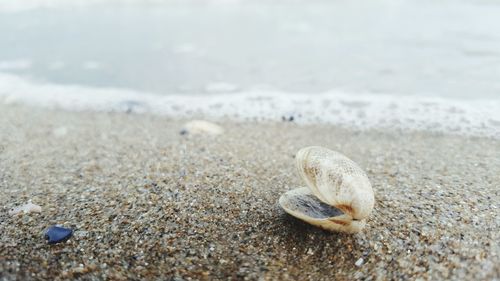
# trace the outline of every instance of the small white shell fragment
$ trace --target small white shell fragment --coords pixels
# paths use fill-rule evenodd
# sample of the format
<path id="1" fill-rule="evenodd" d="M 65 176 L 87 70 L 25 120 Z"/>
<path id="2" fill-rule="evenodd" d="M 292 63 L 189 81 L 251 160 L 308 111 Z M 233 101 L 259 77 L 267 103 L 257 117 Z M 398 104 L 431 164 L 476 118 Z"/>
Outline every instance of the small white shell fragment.
<path id="1" fill-rule="evenodd" d="M 35 212 L 39 213 L 43 210 L 42 209 L 39 205 L 33 204 L 30 200 L 28 203 L 21 206 L 16 207 L 9 210 L 9 215 L 16 215 L 22 213 L 28 213 Z"/>
<path id="2" fill-rule="evenodd" d="M 197 135 L 195 134 L 214 135 L 219 135 L 223 133 L 224 129 L 220 126 L 214 123 L 202 120 L 192 120 L 194 121 L 187 122 L 183 127 L 181 131 L 181 134 L 192 134 Z"/>
<path id="3" fill-rule="evenodd" d="M 362 266 L 364 261 L 363 258 L 359 258 L 355 263 L 356 266 L 358 267 Z"/>
<path id="4" fill-rule="evenodd" d="M 298 188 L 287 192 L 280 197 L 279 204 L 287 213 L 306 222 L 330 231 L 339 231 L 351 233 L 359 232 L 365 225 L 365 221 L 372 211 L 374 204 L 374 194 L 370 183 L 364 171 L 354 162 L 340 153 L 322 147 L 315 146 L 304 148 L 298 151 L 296 157 L 296 163 L 299 174 L 308 187 Z"/>

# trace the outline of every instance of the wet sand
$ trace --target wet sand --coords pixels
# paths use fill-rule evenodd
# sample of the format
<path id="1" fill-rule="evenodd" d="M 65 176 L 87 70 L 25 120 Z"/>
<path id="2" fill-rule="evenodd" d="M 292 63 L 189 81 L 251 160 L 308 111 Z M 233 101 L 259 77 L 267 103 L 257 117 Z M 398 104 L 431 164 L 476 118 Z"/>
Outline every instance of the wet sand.
<path id="1" fill-rule="evenodd" d="M 108 279 L 113 280 L 141 279 L 192 280 L 236 279 L 261 280 L 340 280 L 435 279 L 474 280 L 500 278 L 499 214 L 500 190 L 500 140 L 405 131 L 355 131 L 328 125 L 300 126 L 290 122 L 248 123 L 219 122 L 227 131 L 218 137 L 179 135 L 183 121 L 156 116 L 115 113 L 74 113 L 16 106 L 0 106 L 0 280 Z M 307 145 L 321 145 L 344 153 L 366 170 L 375 190 L 376 205 L 364 231 L 355 235 L 331 233 L 310 226 L 288 216 L 276 205 L 280 193 L 304 185 L 295 172 L 293 157 L 297 150 Z M 74 237 L 63 243 L 49 246 L 43 236 L 44 229 L 56 224 L 74 229 Z M 42 212 L 15 216 L 7 214 L 10 208 L 26 203 L 30 200 L 42 207 Z"/>

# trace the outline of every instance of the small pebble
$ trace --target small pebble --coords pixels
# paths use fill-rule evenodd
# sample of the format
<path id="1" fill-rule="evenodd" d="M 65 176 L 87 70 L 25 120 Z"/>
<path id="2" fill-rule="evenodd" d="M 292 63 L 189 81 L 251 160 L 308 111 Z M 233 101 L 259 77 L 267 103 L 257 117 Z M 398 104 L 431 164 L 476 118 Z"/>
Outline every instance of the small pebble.
<path id="1" fill-rule="evenodd" d="M 22 213 L 28 213 L 35 212 L 40 213 L 42 210 L 40 206 L 32 203 L 30 200 L 28 203 L 18 207 L 10 209 L 9 211 L 9 215 L 16 215 Z"/>
<path id="2" fill-rule="evenodd" d="M 192 120 L 194 121 L 187 122 L 183 127 L 180 132 L 181 135 L 191 134 L 196 135 L 219 135 L 223 133 L 224 129 L 218 125 L 217 124 L 202 120 Z"/>
<path id="3" fill-rule="evenodd" d="M 355 263 L 356 266 L 359 267 L 363 264 L 364 261 L 363 258 L 359 258 Z"/>
<path id="4" fill-rule="evenodd" d="M 51 226 L 45 233 L 45 237 L 48 241 L 49 244 L 54 244 L 68 240 L 72 235 L 73 234 L 73 230 L 66 228 L 55 226 Z"/>

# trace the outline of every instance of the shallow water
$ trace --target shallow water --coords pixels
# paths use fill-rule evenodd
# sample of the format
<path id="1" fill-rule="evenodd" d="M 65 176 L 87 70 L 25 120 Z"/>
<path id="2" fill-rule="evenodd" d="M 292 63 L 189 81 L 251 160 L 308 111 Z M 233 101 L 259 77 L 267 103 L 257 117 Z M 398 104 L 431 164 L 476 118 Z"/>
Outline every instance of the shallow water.
<path id="1" fill-rule="evenodd" d="M 416 1 L 380 1 L 376 3 L 347 1 L 245 2 L 213 2 L 206 4 L 191 1 L 141 4 L 120 4 L 105 3 L 75 7 L 58 4 L 12 12 L 0 11 L 0 72 L 18 75 L 57 84 L 73 84 L 96 87 L 123 88 L 163 95 L 176 94 L 198 94 L 270 89 L 286 92 L 319 93 L 334 89 L 354 95 L 360 94 L 433 97 L 477 99 L 500 99 L 500 3 L 491 1 Z"/>

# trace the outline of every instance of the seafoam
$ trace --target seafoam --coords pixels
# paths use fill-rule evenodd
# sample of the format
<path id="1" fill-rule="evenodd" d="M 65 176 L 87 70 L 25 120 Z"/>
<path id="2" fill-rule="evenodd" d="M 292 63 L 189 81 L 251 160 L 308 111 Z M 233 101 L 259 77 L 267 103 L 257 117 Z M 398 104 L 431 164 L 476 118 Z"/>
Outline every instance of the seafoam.
<path id="1" fill-rule="evenodd" d="M 32 80 L 15 75 L 0 73 L 0 104 L 19 104 L 74 111 L 93 111 L 161 114 L 172 118 L 201 118 L 216 119 L 227 118 L 239 121 L 293 121 L 300 124 L 323 123 L 334 124 L 355 129 L 410 129 L 500 138 L 500 100 L 459 100 L 411 96 L 382 95 L 366 93 L 353 95 L 344 92 L 330 91 L 319 94 L 291 93 L 276 91 L 253 90 L 221 94 L 187 95 L 160 95 L 123 89 L 107 88 L 97 88 L 74 85 L 61 85 Z"/>

